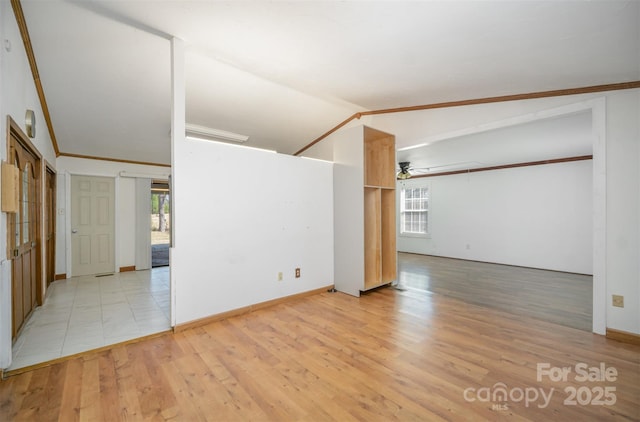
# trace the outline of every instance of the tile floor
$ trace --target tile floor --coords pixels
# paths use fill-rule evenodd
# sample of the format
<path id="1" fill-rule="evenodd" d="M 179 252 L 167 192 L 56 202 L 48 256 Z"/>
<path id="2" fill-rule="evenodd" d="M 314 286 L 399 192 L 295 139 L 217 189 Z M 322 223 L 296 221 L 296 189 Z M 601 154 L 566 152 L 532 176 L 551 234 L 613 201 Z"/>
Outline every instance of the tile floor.
<path id="1" fill-rule="evenodd" d="M 103 277 L 89 276 L 77 277 L 56 281 L 50 285 L 45 302 L 42 306 L 35 309 L 13 346 L 13 360 L 8 370 L 16 369 L 143 336 L 170 329 L 170 304 L 169 267 L 161 267 L 146 271 L 125 272 Z"/>

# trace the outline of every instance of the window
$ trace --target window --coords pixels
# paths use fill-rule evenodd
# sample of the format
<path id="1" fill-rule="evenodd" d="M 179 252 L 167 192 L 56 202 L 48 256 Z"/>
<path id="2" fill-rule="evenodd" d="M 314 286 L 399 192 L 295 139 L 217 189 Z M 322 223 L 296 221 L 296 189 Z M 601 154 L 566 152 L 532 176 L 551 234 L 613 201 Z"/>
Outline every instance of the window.
<path id="1" fill-rule="evenodd" d="M 429 196 L 429 191 L 428 187 L 418 187 L 414 188 L 403 188 L 401 191 L 400 209 L 401 217 L 401 234 L 406 235 L 428 235 L 428 218 Z"/>

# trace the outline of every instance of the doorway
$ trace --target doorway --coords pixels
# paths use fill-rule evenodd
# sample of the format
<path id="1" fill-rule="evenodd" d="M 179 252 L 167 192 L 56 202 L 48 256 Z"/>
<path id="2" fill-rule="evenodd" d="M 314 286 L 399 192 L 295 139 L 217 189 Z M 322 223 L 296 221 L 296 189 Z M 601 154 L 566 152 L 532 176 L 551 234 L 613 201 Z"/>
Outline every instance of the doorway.
<path id="1" fill-rule="evenodd" d="M 151 234 L 152 268 L 167 266 L 169 265 L 170 228 L 170 194 L 168 181 L 158 180 L 153 180 L 151 186 Z"/>
<path id="2" fill-rule="evenodd" d="M 41 257 L 42 249 L 40 233 L 41 223 L 41 212 L 38 206 L 41 189 L 41 156 L 12 118 L 8 117 L 8 124 L 9 128 L 8 163 L 16 167 L 18 173 L 16 186 L 18 201 L 17 212 L 8 214 L 7 219 L 7 249 L 8 259 L 11 259 L 12 279 L 12 338 L 14 341 L 25 322 L 36 306 L 42 305 L 43 297 L 43 291 L 41 283 Z"/>

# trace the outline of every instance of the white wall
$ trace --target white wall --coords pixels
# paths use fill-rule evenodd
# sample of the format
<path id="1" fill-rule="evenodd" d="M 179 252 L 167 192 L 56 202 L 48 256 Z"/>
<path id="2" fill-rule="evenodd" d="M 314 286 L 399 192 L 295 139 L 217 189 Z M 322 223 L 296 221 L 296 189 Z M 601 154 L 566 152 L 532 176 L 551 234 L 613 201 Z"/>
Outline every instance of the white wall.
<path id="1" fill-rule="evenodd" d="M 342 292 L 359 297 L 364 287 L 365 276 L 364 211 L 365 213 L 363 188 L 364 184 L 364 126 L 359 126 L 337 132 L 326 139 L 333 145 L 334 175 L 333 193 L 334 197 L 334 276 L 335 288 Z M 354 196 L 354 192 L 361 193 Z"/>
<path id="2" fill-rule="evenodd" d="M 412 179 L 398 183 L 398 194 L 403 187 L 428 186 L 430 190 L 430 238 L 398 236 L 398 250 L 408 252 L 587 274 L 592 274 L 592 162 L 585 161 L 517 168 L 457 175 Z"/>
<path id="3" fill-rule="evenodd" d="M 42 155 L 44 159 L 55 165 L 55 154 L 45 121 L 23 44 L 10 3 L 2 1 L 0 5 L 0 15 L 2 26 L 2 45 L 0 49 L 1 71 L 1 84 L 0 93 L 2 93 L 1 102 L 0 131 L 4 145 L 6 145 L 6 116 L 9 115 L 16 121 L 23 131 L 25 131 L 25 110 L 30 109 L 35 111 L 36 125 L 36 137 L 30 140 Z M 6 146 L 1 149 L 2 158 L 6 159 Z M 11 47 L 8 53 L 5 47 L 5 39 L 9 42 Z"/>
<path id="4" fill-rule="evenodd" d="M 25 113 L 27 109 L 34 110 L 36 119 L 36 137 L 30 140 L 42 155 L 43 159 L 55 166 L 55 153 L 49 136 L 23 44 L 10 2 L 3 0 L 0 4 L 0 40 L 2 44 L 0 48 L 0 131 L 1 137 L 0 158 L 6 161 L 7 147 L 6 131 L 7 115 L 11 116 L 24 132 L 25 130 Z M 6 259 L 6 214 L 1 212 L 0 217 L 0 367 L 8 367 L 11 361 L 11 262 Z M 42 280 L 44 285 L 45 278 L 43 273 Z M 43 195 L 41 203 L 45 204 Z M 10 46 L 7 52 L 7 41 Z"/>
<path id="5" fill-rule="evenodd" d="M 70 196 L 66 193 L 70 192 L 70 176 L 75 174 L 80 175 L 114 177 L 116 181 L 116 237 L 115 242 L 116 272 L 120 267 L 135 266 L 135 179 L 131 177 L 123 177 L 119 175 L 123 171 L 133 175 L 153 177 L 165 180 L 172 170 L 167 167 L 76 158 L 63 156 L 58 158 L 57 162 L 58 178 L 57 186 L 58 192 L 58 211 L 56 263 L 56 274 L 66 274 L 70 277 L 70 242 L 68 238 L 69 232 L 67 228 L 70 221 Z"/>
<path id="6" fill-rule="evenodd" d="M 176 323 L 180 324 L 238 308 L 298 293 L 333 285 L 333 229 L 332 164 L 212 142 L 187 140 L 176 142 L 174 158 L 174 189 L 179 206 L 174 209 L 174 227 L 177 233 L 172 253 L 172 277 L 174 281 Z M 301 267 L 301 278 L 294 278 L 295 267 Z M 283 282 L 277 279 L 278 272 L 283 272 Z"/>
<path id="7" fill-rule="evenodd" d="M 607 299 L 607 327 L 634 333 L 640 333 L 640 273 L 638 265 L 640 258 L 640 240 L 638 227 L 640 226 L 640 162 L 639 158 L 640 142 L 640 90 L 630 90 L 607 96 L 606 130 L 607 178 L 606 182 L 607 202 L 607 238 L 606 245 Z M 611 298 L 613 294 L 624 296 L 624 309 L 611 306 Z"/>

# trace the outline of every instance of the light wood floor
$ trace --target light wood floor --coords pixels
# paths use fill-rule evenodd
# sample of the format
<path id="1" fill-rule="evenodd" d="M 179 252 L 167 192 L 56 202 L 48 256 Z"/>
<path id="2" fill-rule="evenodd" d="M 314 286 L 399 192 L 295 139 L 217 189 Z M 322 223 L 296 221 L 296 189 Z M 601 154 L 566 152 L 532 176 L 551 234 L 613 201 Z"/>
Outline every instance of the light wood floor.
<path id="1" fill-rule="evenodd" d="M 0 383 L 0 421 L 148 420 L 211 421 L 253 420 L 298 421 L 351 420 L 376 421 L 455 421 L 506 420 L 537 421 L 640 420 L 640 347 L 614 341 L 584 331 L 468 303 L 445 295 L 384 287 L 358 298 L 339 293 L 325 293 L 192 329 L 86 355 L 8 378 Z M 566 381 L 537 380 L 537 366 L 540 362 L 554 368 L 579 365 L 614 367 L 618 374 L 614 382 L 579 382 L 573 369 Z M 582 401 L 597 388 L 614 387 L 615 401 L 612 405 L 565 404 L 570 388 L 582 389 Z M 541 397 L 526 404 L 521 394 L 535 390 L 552 396 L 547 406 Z M 511 395 L 504 400 L 484 400 L 485 394 L 501 387 Z"/>
<path id="2" fill-rule="evenodd" d="M 400 286 L 424 290 L 460 299 L 467 302 L 536 318 L 587 331 L 592 331 L 592 301 L 593 293 L 592 276 L 463 260 L 406 253 L 398 253 L 398 261 Z"/>

